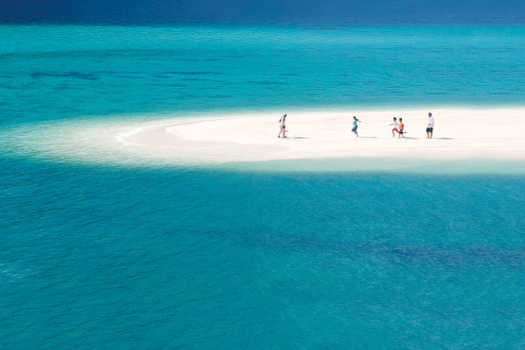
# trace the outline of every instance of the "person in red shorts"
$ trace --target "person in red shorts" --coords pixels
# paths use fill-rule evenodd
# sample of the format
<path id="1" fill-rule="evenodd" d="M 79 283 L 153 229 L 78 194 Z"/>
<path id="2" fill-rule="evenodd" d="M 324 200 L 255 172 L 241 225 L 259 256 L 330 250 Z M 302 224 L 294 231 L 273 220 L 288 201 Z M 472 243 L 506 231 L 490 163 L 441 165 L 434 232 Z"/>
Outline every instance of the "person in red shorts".
<path id="1" fill-rule="evenodd" d="M 396 131 L 399 135 L 399 122 L 398 124 L 397 119 L 395 116 L 393 119 L 393 123 L 388 126 L 393 126 L 392 133 L 392 137 L 396 137 L 395 136 Z"/>

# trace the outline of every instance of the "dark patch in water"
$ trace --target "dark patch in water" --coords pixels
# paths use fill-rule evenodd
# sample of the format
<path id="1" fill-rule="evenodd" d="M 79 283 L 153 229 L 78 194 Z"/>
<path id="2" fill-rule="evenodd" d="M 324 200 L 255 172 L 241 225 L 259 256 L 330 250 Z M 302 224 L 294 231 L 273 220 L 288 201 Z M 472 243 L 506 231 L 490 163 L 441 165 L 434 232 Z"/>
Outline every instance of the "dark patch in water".
<path id="1" fill-rule="evenodd" d="M 199 82 L 208 81 L 214 81 L 210 79 L 200 78 L 184 78 L 180 80 L 185 81 L 201 81 Z"/>
<path id="2" fill-rule="evenodd" d="M 36 72 L 38 73 L 32 73 L 30 76 L 34 78 L 45 77 L 53 77 L 64 78 L 62 77 L 71 78 L 76 78 L 86 80 L 97 80 L 99 79 L 96 75 L 89 73 L 72 72 L 58 73 Z"/>
<path id="3" fill-rule="evenodd" d="M 175 75 L 220 75 L 224 74 L 219 72 L 199 71 L 172 71 L 168 72 L 165 72 L 160 74 Z"/>
<path id="4" fill-rule="evenodd" d="M 252 84 L 269 85 L 283 85 L 287 84 L 285 82 L 273 81 L 249 81 L 248 83 Z"/>
<path id="5" fill-rule="evenodd" d="M 355 259 L 373 255 L 389 259 L 400 265 L 439 265 L 453 268 L 466 267 L 473 265 L 497 265 L 509 268 L 525 268 L 525 247 L 508 248 L 497 246 L 461 246 L 441 247 L 430 245 L 398 246 L 383 244 L 364 243 L 310 238 L 288 238 L 266 235 L 254 236 L 250 234 L 240 240 L 246 244 L 261 246 L 269 249 L 286 250 L 292 252 L 303 252 L 307 254 L 340 255 Z M 240 239 L 234 233 L 222 232 L 199 232 L 206 234 L 219 235 L 230 240 L 236 240 Z"/>
<path id="6" fill-rule="evenodd" d="M 233 96 L 229 95 L 210 95 L 205 97 L 208 97 L 206 98 L 221 99 L 226 98 L 230 98 Z"/>

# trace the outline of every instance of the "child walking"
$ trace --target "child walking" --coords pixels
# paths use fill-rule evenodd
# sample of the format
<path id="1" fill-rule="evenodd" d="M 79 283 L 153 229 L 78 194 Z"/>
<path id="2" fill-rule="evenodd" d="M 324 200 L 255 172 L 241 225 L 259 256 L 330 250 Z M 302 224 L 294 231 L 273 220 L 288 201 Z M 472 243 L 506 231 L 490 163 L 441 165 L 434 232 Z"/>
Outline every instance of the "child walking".
<path id="1" fill-rule="evenodd" d="M 286 127 L 284 124 L 282 127 L 282 139 L 286 138 L 286 131 L 287 133 Z"/>
<path id="2" fill-rule="evenodd" d="M 357 123 L 362 121 L 358 120 L 356 116 L 353 116 L 353 125 L 352 132 L 354 132 L 357 138 L 358 137 L 359 137 L 357 130 L 358 129 L 358 125 Z"/>

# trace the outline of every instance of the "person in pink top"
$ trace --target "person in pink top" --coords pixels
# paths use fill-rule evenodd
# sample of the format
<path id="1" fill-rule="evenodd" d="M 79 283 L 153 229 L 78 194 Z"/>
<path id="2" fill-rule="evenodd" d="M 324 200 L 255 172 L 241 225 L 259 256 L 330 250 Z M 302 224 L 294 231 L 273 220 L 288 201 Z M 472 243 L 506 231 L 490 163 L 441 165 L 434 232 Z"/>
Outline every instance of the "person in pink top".
<path id="1" fill-rule="evenodd" d="M 283 139 L 286 138 L 286 134 L 287 130 L 286 131 L 286 126 L 283 126 L 282 131 L 282 137 Z"/>

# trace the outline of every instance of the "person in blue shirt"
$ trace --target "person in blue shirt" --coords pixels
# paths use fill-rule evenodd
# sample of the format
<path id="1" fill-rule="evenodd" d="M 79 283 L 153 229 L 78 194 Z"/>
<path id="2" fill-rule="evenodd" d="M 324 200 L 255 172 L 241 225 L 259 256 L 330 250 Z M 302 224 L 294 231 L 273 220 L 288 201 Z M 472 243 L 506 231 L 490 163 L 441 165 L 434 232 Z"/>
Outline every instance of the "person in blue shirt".
<path id="1" fill-rule="evenodd" d="M 353 119 L 353 124 L 352 133 L 353 131 L 356 135 L 356 137 L 359 137 L 357 130 L 358 129 L 358 125 L 357 123 L 362 121 L 358 120 L 356 116 L 354 116 Z"/>

